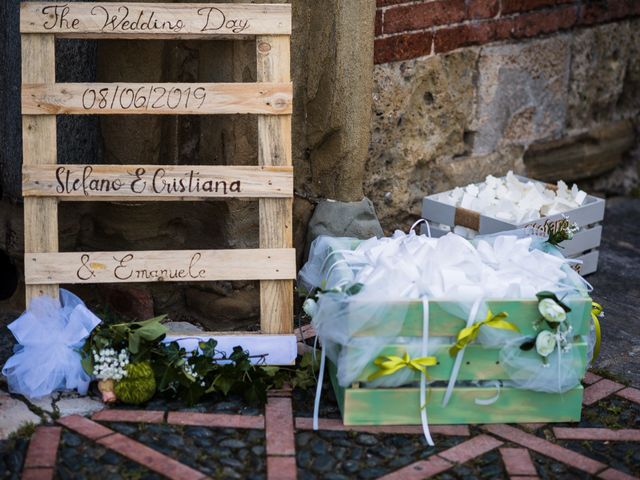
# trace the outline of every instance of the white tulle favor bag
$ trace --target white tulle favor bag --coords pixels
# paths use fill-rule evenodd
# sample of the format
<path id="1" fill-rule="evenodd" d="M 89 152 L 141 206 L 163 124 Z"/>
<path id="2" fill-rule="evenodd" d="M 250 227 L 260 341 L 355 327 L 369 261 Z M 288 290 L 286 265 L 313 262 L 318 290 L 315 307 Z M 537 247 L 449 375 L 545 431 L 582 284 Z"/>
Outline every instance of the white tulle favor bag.
<path id="1" fill-rule="evenodd" d="M 102 321 L 90 311 L 78 297 L 65 290 L 60 290 L 60 301 L 47 296 L 34 298 L 25 312 L 8 326 L 18 343 L 14 348 L 14 355 L 8 359 L 1 372 L 7 377 L 10 391 L 31 398 L 40 398 L 58 390 L 76 390 L 81 394 L 86 394 L 91 379 L 83 370 L 79 351 L 92 330 Z"/>

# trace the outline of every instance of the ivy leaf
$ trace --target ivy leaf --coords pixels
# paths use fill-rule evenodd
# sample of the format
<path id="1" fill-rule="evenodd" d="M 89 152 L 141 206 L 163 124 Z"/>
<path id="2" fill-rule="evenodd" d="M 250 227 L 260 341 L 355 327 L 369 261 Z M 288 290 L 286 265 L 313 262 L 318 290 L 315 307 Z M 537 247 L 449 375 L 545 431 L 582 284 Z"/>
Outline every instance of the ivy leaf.
<path id="1" fill-rule="evenodd" d="M 359 293 L 362 289 L 364 285 L 361 283 L 356 283 L 352 285 L 344 292 L 348 295 L 355 295 Z"/>
<path id="2" fill-rule="evenodd" d="M 93 361 L 91 354 L 84 354 L 86 355 L 82 356 L 81 363 L 83 369 L 87 374 L 91 376 L 93 374 L 93 370 L 94 366 Z"/>
<path id="3" fill-rule="evenodd" d="M 535 339 L 530 339 L 520 345 L 520 349 L 524 351 L 528 351 L 533 349 L 535 345 Z"/>

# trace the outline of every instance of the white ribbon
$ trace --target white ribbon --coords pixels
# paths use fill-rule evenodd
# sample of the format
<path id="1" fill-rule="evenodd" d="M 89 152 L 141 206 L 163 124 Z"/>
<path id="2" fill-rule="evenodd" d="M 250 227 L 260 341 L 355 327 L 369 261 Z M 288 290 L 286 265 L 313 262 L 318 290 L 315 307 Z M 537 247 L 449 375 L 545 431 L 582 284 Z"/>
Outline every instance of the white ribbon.
<path id="1" fill-rule="evenodd" d="M 445 407 L 447 406 L 454 389 L 466 348 L 466 344 L 457 354 L 445 394 L 443 399 L 442 406 Z M 478 298 L 473 304 L 467 321 L 466 328 L 470 327 L 475 322 L 482 298 Z"/>
<path id="2" fill-rule="evenodd" d="M 429 446 L 435 446 L 431 436 L 428 424 L 426 398 L 426 373 L 423 371 L 420 378 L 420 409 L 423 432 L 426 440 Z M 428 353 L 428 340 L 429 318 L 429 304 L 427 298 L 422 298 L 423 312 L 423 332 L 421 350 L 421 357 L 426 357 Z"/>
<path id="3" fill-rule="evenodd" d="M 321 356 L 320 365 L 316 390 L 314 402 L 313 421 L 313 430 L 318 430 L 318 425 L 319 409 L 320 403 L 323 384 L 324 373 L 326 360 L 326 355 L 324 345 L 321 345 Z"/>

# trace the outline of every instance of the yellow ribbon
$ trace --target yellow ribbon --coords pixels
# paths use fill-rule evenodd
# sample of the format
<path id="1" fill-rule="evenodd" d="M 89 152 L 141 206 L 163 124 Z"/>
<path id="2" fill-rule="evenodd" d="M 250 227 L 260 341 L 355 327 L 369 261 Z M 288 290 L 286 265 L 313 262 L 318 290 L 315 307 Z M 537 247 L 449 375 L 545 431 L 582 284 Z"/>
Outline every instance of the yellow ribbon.
<path id="1" fill-rule="evenodd" d="M 378 357 L 374 360 L 374 364 L 379 367 L 379 371 L 370 375 L 367 380 L 370 381 L 374 380 L 383 376 L 391 375 L 403 368 L 409 368 L 415 371 L 423 373 L 427 376 L 427 371 L 426 367 L 437 365 L 437 358 L 432 356 L 412 359 L 406 351 L 404 355 L 405 356 L 401 357 L 394 355 L 383 355 Z"/>
<path id="2" fill-rule="evenodd" d="M 489 310 L 486 317 L 483 321 L 476 323 L 471 326 L 463 328 L 458 334 L 456 344 L 452 346 L 449 350 L 450 355 L 453 357 L 457 355 L 457 353 L 477 338 L 479 331 L 482 326 L 487 326 L 498 329 L 509 330 L 519 332 L 519 329 L 513 324 L 505 320 L 508 316 L 507 312 L 502 312 L 496 315 L 495 315 Z"/>
<path id="3" fill-rule="evenodd" d="M 591 361 L 593 362 L 599 356 L 601 343 L 601 328 L 600 323 L 598 317 L 603 313 L 603 308 L 600 304 L 596 302 L 592 302 L 592 307 L 591 314 L 594 325 L 595 333 L 595 342 L 594 349 Z"/>

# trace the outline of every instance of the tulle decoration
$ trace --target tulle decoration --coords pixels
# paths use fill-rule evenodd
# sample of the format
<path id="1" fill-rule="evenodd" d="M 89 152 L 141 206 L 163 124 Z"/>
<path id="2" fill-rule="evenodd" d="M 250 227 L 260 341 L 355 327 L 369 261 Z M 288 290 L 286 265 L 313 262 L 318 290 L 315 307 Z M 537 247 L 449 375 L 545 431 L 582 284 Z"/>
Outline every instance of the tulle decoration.
<path id="1" fill-rule="evenodd" d="M 25 312 L 8 326 L 18 343 L 14 348 L 14 354 L 6 363 L 1 372 L 7 377 L 10 391 L 31 398 L 38 398 L 48 395 L 57 390 L 76 390 L 83 395 L 87 393 L 90 377 L 83 370 L 79 351 L 90 332 L 102 321 L 91 312 L 78 297 L 67 291 L 60 289 L 60 301 L 46 296 L 34 298 Z"/>
<path id="2" fill-rule="evenodd" d="M 421 300 L 447 299 L 447 313 L 473 324 L 485 318 L 488 311 L 487 299 L 535 299 L 536 293 L 547 290 L 555 292 L 568 302 L 570 298 L 585 298 L 588 294 L 588 286 L 556 248 L 545 243 L 545 238 L 531 235 L 531 231 L 521 229 L 505 233 L 480 236 L 470 242 L 457 235 L 449 234 L 438 239 L 397 231 L 390 237 L 360 241 L 350 238 L 319 237 L 312 243 L 308 262 L 299 273 L 299 284 L 310 291 L 314 288 L 321 289 L 312 322 L 327 354 L 337 368 L 337 378 L 340 386 L 347 386 L 357 379 L 390 344 L 400 344 L 411 357 L 421 356 L 421 337 L 399 338 L 406 316 L 420 314 L 417 308 L 410 309 L 411 304 Z M 541 382 L 552 384 L 553 391 L 565 391 L 570 383 L 577 385 L 579 378 L 569 379 L 564 370 L 582 371 L 573 362 L 576 350 L 562 357 L 562 370 L 544 367 L 540 356 L 525 355 L 536 367 L 515 367 L 511 372 L 524 383 L 525 376 L 535 388 Z M 500 348 L 520 335 L 514 332 L 482 326 L 476 342 L 487 348 Z M 403 369 L 391 375 L 376 379 L 370 386 L 392 387 L 416 381 L 411 369 Z M 449 355 L 442 345 L 456 342 L 454 337 L 428 337 L 428 355 Z M 511 357 L 516 364 L 520 359 L 515 351 Z"/>
<path id="3" fill-rule="evenodd" d="M 573 346 L 565 351 L 558 347 L 547 357 L 547 363 L 545 363 L 535 349 L 524 351 L 519 346 L 529 339 L 522 337 L 509 342 L 500 350 L 500 360 L 509 378 L 512 385 L 518 388 L 549 393 L 563 393 L 570 390 L 579 384 L 585 367 L 585 358 L 582 350 Z"/>

